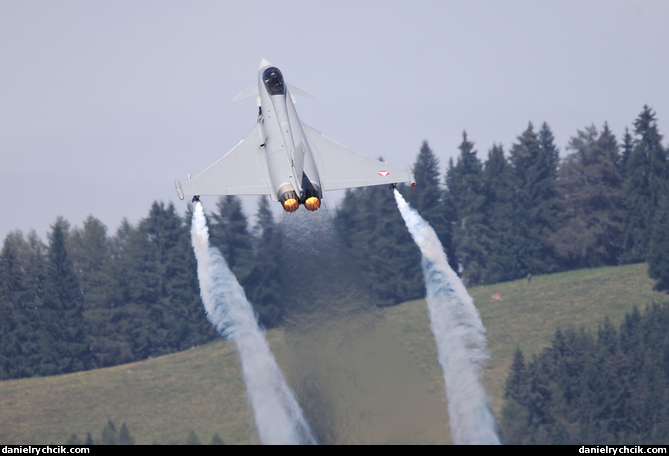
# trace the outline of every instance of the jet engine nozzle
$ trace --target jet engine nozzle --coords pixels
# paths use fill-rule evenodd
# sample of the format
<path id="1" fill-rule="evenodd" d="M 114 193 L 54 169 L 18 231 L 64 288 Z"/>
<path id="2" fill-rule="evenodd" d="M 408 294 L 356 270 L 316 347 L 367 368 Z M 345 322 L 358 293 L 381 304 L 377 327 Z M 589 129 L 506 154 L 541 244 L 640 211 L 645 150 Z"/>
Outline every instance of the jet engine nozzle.
<path id="1" fill-rule="evenodd" d="M 283 193 L 279 199 L 285 211 L 291 213 L 296 211 L 299 206 L 299 202 L 297 194 L 290 185 L 286 185 L 287 189 Z"/>
<path id="2" fill-rule="evenodd" d="M 290 213 L 294 212 L 298 209 L 299 205 L 299 203 L 297 199 L 293 198 L 288 198 L 290 199 L 286 199 L 283 203 L 283 207 L 285 211 Z"/>
<path id="3" fill-rule="evenodd" d="M 317 196 L 313 196 L 308 198 L 307 198 L 304 203 L 305 206 L 307 210 L 311 211 L 315 211 L 319 209 L 320 205 L 320 200 Z"/>

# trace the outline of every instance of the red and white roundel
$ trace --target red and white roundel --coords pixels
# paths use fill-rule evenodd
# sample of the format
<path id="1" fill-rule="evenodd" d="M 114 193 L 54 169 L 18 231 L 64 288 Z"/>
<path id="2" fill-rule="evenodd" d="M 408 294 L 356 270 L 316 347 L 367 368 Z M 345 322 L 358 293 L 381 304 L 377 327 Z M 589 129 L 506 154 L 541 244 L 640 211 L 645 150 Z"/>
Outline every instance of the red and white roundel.
<path id="1" fill-rule="evenodd" d="M 383 177 L 387 177 L 385 176 L 389 175 L 389 171 L 379 171 L 378 174 Z"/>

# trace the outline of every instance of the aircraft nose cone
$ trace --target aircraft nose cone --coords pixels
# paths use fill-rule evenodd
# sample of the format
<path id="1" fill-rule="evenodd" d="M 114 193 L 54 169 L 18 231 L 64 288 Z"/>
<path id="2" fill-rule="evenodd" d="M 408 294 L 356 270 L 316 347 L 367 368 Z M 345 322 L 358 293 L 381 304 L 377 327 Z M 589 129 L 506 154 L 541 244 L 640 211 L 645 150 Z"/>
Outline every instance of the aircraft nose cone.
<path id="1" fill-rule="evenodd" d="M 264 58 L 262 58 L 260 64 L 259 69 L 261 69 L 265 67 L 271 66 L 271 63 Z"/>

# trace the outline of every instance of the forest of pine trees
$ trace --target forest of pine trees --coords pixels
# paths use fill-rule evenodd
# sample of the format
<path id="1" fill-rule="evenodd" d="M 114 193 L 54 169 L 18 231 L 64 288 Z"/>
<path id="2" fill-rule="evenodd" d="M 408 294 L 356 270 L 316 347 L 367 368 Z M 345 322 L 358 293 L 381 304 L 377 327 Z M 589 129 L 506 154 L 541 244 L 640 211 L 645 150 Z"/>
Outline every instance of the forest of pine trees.
<path id="1" fill-rule="evenodd" d="M 570 140 L 562 161 L 549 125 L 545 123 L 537 130 L 531 122 L 505 155 L 502 145 L 493 145 L 483 162 L 479 157 L 474 143 L 464 131 L 457 158 L 449 160 L 442 181 L 439 162 L 427 143 L 423 143 L 414 166 L 417 188 L 401 190 L 406 198 L 437 231 L 453 268 L 459 273 L 467 285 L 488 284 L 517 279 L 527 276 L 584 268 L 648 261 L 650 276 L 657 280 L 657 290 L 669 291 L 669 226 L 669 166 L 654 112 L 645 106 L 634 124 L 634 134 L 626 131 L 621 144 L 605 123 L 601 129 L 591 126 L 579 131 Z M 383 300 L 388 305 L 421 296 L 416 281 L 421 274 L 418 255 L 406 245 L 405 232 L 395 226 L 394 200 L 380 189 L 364 188 L 347 192 L 338 214 L 337 225 L 346 243 L 353 251 L 369 280 L 381 293 L 392 290 Z M 393 267 L 386 265 L 388 258 L 392 259 Z"/>
<path id="2" fill-rule="evenodd" d="M 669 432 L 669 339 L 667 332 L 669 321 L 669 304 L 655 305 L 646 309 L 642 315 L 636 307 L 617 329 L 606 319 L 595 334 L 585 331 L 556 332 L 551 346 L 527 362 L 519 349 L 516 353 L 505 388 L 505 400 L 499 425 L 503 441 L 509 444 L 595 444 L 605 442 L 609 444 L 666 444 Z"/>
<path id="3" fill-rule="evenodd" d="M 52 375 L 110 366 L 153 357 L 186 349 L 210 341 L 219 336 L 206 319 L 199 292 L 196 263 L 190 240 L 190 213 L 179 215 L 174 206 L 155 202 L 147 215 L 135 227 L 124 221 L 113 236 L 108 235 L 106 226 L 90 215 L 80 227 L 72 228 L 66 220 L 59 217 L 52 226 L 46 244 L 33 233 L 26 236 L 18 230 L 6 236 L 0 253 L 0 379 Z M 282 315 L 280 277 L 281 236 L 275 223 L 266 198 L 260 198 L 254 227 L 250 229 L 238 197 L 220 198 L 216 211 L 210 214 L 211 242 L 222 251 L 256 309 L 261 322 L 268 328 L 278 324 Z"/>
<path id="4" fill-rule="evenodd" d="M 53 225 L 46 245 L 33 233 L 25 237 L 20 231 L 7 235 L 0 254 L 0 379 L 52 375 L 119 364 L 185 349 L 212 340 L 216 336 L 203 314 L 188 228 L 183 218 L 176 213 L 174 206 L 154 203 L 147 217 L 133 227 L 124 221 L 114 236 L 108 236 L 106 227 L 92 216 L 85 221 L 82 228 L 73 228 L 61 217 Z"/>
<path id="5" fill-rule="evenodd" d="M 506 153 L 501 145 L 493 145 L 483 160 L 473 140 L 464 131 L 455 158 L 443 165 L 424 141 L 413 166 L 418 187 L 400 189 L 408 201 L 429 221 L 442 241 L 450 263 L 468 285 L 488 284 L 553 272 L 645 261 L 658 290 L 669 291 L 669 166 L 654 112 L 647 105 L 619 141 L 606 125 L 585 127 L 571 138 L 561 159 L 548 123 L 537 128 L 530 122 Z M 155 202 L 136 226 L 124 221 L 113 235 L 92 215 L 79 228 L 60 217 L 53 223 L 47 241 L 16 231 L 7 235 L 0 251 L 0 379 L 53 375 L 120 364 L 182 350 L 213 340 L 217 335 L 206 319 L 200 299 L 195 260 L 190 242 L 190 213 L 179 214 L 174 205 Z M 334 219 L 337 232 L 379 305 L 386 306 L 425 296 L 419 254 L 400 217 L 392 193 L 386 186 L 347 190 Z M 267 198 L 260 198 L 251 224 L 237 197 L 223 197 L 209 214 L 211 240 L 223 253 L 266 328 L 282 324 L 282 224 L 276 223 Z M 508 384 L 506 415 L 526 418 L 537 430 L 552 420 L 573 420 L 555 413 L 576 414 L 564 404 L 551 405 L 551 417 L 514 385 Z M 555 335 L 567 347 L 576 338 L 598 352 L 589 355 L 623 369 L 614 358 L 625 353 L 622 338 L 614 348 L 597 348 L 599 341 L 584 333 Z M 612 424 L 589 435 L 612 435 L 623 442 L 654 433 L 646 422 L 621 430 Z M 551 353 L 526 363 L 521 358 L 514 364 L 530 382 L 535 370 L 548 379 L 554 367 L 542 365 Z M 509 441 L 525 442 L 535 430 L 504 428 Z M 564 425 L 563 435 L 575 439 L 571 425 Z M 663 366 L 647 375 L 668 377 Z M 628 387 L 619 400 L 636 400 Z M 638 388 L 650 379 L 640 378 L 627 386 Z M 628 333 L 607 328 L 614 338 Z M 543 430 L 546 439 L 564 438 Z M 595 425 L 586 423 L 583 432 L 591 432 Z M 667 365 L 669 359 L 664 351 L 660 359 Z M 634 406 L 645 407 L 644 399 Z"/>

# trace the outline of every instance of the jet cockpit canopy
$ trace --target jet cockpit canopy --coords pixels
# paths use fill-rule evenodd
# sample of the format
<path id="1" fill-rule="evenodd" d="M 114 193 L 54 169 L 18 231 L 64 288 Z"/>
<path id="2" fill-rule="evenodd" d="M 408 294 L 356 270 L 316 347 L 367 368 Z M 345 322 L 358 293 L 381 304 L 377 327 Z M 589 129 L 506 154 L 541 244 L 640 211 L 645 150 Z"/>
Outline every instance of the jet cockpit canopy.
<path id="1" fill-rule="evenodd" d="M 263 73 L 263 81 L 270 95 L 285 95 L 285 87 L 282 74 L 278 68 L 274 67 L 268 67 Z"/>

